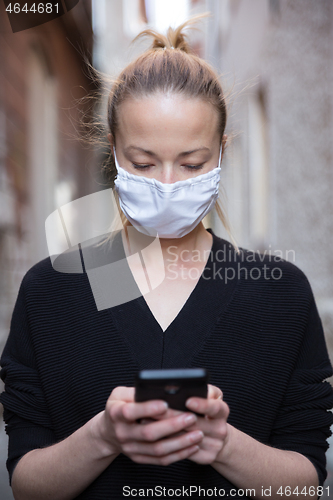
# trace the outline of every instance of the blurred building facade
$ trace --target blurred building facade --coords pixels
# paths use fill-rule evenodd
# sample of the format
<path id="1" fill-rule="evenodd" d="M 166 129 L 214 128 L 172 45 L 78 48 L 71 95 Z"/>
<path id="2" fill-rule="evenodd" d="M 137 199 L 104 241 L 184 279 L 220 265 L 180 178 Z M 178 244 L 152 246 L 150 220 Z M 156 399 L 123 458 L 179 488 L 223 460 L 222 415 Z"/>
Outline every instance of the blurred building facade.
<path id="1" fill-rule="evenodd" d="M 21 281 L 26 271 L 34 264 L 48 255 L 45 231 L 45 220 L 57 207 L 99 189 L 93 151 L 86 148 L 76 137 L 83 110 L 76 102 L 95 86 L 88 77 L 83 64 L 82 53 L 91 59 L 93 40 L 91 13 L 91 0 L 81 0 L 76 7 L 62 17 L 36 27 L 19 32 L 12 33 L 3 2 L 0 2 L 0 230 L 0 349 L 1 353 L 8 334 L 11 316 Z M 7 440 L 1 423 L 0 430 L 0 496 L 2 500 L 13 499 L 5 466 Z"/>
<path id="2" fill-rule="evenodd" d="M 91 58 L 93 38 L 91 19 L 91 0 L 83 0 L 71 11 L 56 20 L 16 33 L 12 33 L 3 2 L 0 3 L 0 58 L 1 62 L 0 85 L 0 347 L 1 351 L 8 332 L 10 318 L 20 283 L 25 272 L 35 263 L 48 256 L 45 232 L 45 220 L 58 206 L 97 190 L 94 175 L 93 152 L 89 153 L 81 143 L 75 139 L 82 110 L 76 104 L 76 99 L 80 99 L 92 88 L 92 84 L 83 65 L 82 52 Z"/>
<path id="3" fill-rule="evenodd" d="M 330 356 L 333 363 L 333 271 L 331 246 L 333 242 L 333 198 L 331 194 L 333 185 L 333 3 L 328 0 L 261 0 L 254 2 L 243 0 L 224 0 L 220 2 L 212 0 L 202 3 L 214 14 L 207 32 L 206 57 L 221 73 L 229 105 L 228 134 L 231 139 L 224 159 L 221 179 L 226 195 L 226 205 L 237 243 L 243 247 L 270 253 L 291 261 L 304 271 L 312 287 L 323 326 Z M 333 487 L 333 436 L 327 453 L 328 475 L 326 486 Z M 221 236 L 229 238 L 214 212 L 210 223 Z"/>
<path id="4" fill-rule="evenodd" d="M 275 253 L 293 262 L 305 272 L 312 286 L 323 323 L 332 359 L 333 355 L 333 305 L 332 254 L 330 249 L 333 242 L 333 199 L 331 195 L 333 184 L 333 106 L 333 3 L 327 0 L 261 0 L 257 2 L 242 0 L 208 2 L 215 13 L 209 33 L 215 33 L 215 38 L 210 40 L 210 50 L 206 57 L 214 64 L 218 63 L 226 89 L 230 107 L 227 133 L 231 136 L 230 146 L 225 159 L 222 180 L 226 192 L 228 212 L 237 242 L 243 247 Z M 224 233 L 216 216 L 214 220 L 219 232 Z"/>

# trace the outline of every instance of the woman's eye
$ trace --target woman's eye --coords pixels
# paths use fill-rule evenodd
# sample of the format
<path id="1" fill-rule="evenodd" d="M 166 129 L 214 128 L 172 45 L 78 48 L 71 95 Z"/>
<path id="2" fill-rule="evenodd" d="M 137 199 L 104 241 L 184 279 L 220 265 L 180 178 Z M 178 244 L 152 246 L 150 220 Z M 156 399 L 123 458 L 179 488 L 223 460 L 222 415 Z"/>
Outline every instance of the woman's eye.
<path id="1" fill-rule="evenodd" d="M 202 168 L 203 168 L 204 164 L 200 164 L 202 165 L 183 165 L 187 168 L 191 170 L 198 170 Z"/>
<path id="2" fill-rule="evenodd" d="M 150 167 L 149 163 L 148 165 L 139 165 L 132 162 L 132 166 L 137 169 L 144 169 Z"/>
<path id="3" fill-rule="evenodd" d="M 186 168 L 192 170 L 198 170 L 202 168 L 203 168 L 204 164 L 200 164 L 202 165 L 182 165 Z M 151 166 L 150 164 L 142 165 L 136 164 L 132 162 L 132 166 L 137 169 L 145 169 L 150 167 Z"/>

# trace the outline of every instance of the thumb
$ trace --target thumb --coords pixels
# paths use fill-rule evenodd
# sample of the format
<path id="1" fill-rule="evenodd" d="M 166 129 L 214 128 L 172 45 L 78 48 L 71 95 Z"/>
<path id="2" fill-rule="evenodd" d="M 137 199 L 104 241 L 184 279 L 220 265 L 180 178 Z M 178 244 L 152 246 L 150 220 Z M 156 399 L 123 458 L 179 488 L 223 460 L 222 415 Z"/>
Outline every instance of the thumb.
<path id="1" fill-rule="evenodd" d="M 109 399 L 112 400 L 120 400 L 126 402 L 134 402 L 134 394 L 135 390 L 134 387 L 130 387 L 118 386 L 112 392 Z"/>
<path id="2" fill-rule="evenodd" d="M 208 398 L 211 399 L 223 399 L 223 394 L 221 390 L 217 387 L 210 384 L 208 384 Z"/>

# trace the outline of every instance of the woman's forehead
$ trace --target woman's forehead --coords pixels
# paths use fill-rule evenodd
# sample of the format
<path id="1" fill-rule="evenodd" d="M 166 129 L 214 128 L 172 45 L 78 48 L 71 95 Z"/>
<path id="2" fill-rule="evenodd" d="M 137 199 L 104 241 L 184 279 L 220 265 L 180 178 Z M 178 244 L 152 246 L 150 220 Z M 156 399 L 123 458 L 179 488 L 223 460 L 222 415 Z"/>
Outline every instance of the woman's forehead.
<path id="1" fill-rule="evenodd" d="M 178 137 L 180 133 L 183 139 L 196 137 L 198 139 L 214 139 L 218 131 L 219 116 L 213 105 L 203 99 L 186 97 L 176 94 L 160 94 L 149 97 L 145 97 L 134 99 L 126 99 L 118 108 L 118 134 L 124 138 L 135 138 L 139 139 L 150 137 Z"/>

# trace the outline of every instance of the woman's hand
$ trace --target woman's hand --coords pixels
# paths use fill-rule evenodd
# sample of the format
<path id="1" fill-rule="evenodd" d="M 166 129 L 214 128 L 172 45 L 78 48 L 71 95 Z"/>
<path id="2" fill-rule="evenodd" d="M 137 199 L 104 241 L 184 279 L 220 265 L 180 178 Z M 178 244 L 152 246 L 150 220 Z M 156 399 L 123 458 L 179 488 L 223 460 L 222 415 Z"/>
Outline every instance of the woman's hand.
<path id="1" fill-rule="evenodd" d="M 198 417 L 196 423 L 186 428 L 186 432 L 192 432 L 199 429 L 203 434 L 203 438 L 200 442 L 198 451 L 192 454 L 189 459 L 197 463 L 204 464 L 210 464 L 214 462 L 217 456 L 222 450 L 227 441 L 228 435 L 228 430 L 227 419 L 229 415 L 229 407 L 223 400 L 223 395 L 221 390 L 215 386 L 208 385 L 208 395 L 207 399 L 194 397 L 187 400 L 186 405 L 189 410 L 205 415 Z"/>
<path id="2" fill-rule="evenodd" d="M 195 397 L 187 399 L 186 405 L 189 410 L 204 415 L 197 417 L 197 421 L 178 434 L 182 435 L 195 430 L 201 431 L 203 436 L 202 440 L 198 443 L 199 449 L 188 458 L 191 460 L 201 464 L 212 464 L 216 459 L 218 454 L 220 453 L 227 441 L 228 435 L 228 429 L 227 420 L 229 413 L 229 407 L 223 400 L 223 396 L 222 392 L 218 387 L 208 384 L 208 392 L 207 399 Z M 154 418 L 159 420 L 168 418 L 184 413 L 177 410 L 169 409 L 166 412 L 155 416 Z"/>
<path id="3" fill-rule="evenodd" d="M 94 424 L 94 432 L 103 443 L 106 448 L 106 453 L 123 453 L 137 463 L 166 465 L 187 458 L 199 451 L 199 444 L 203 437 L 203 433 L 198 429 L 188 430 L 189 427 L 194 425 L 198 419 L 191 413 L 170 411 L 164 401 L 149 401 L 141 403 L 134 402 L 134 388 L 117 387 L 112 392 L 107 402 L 105 411 L 99 414 Z M 145 419 L 139 423 L 139 419 Z"/>

